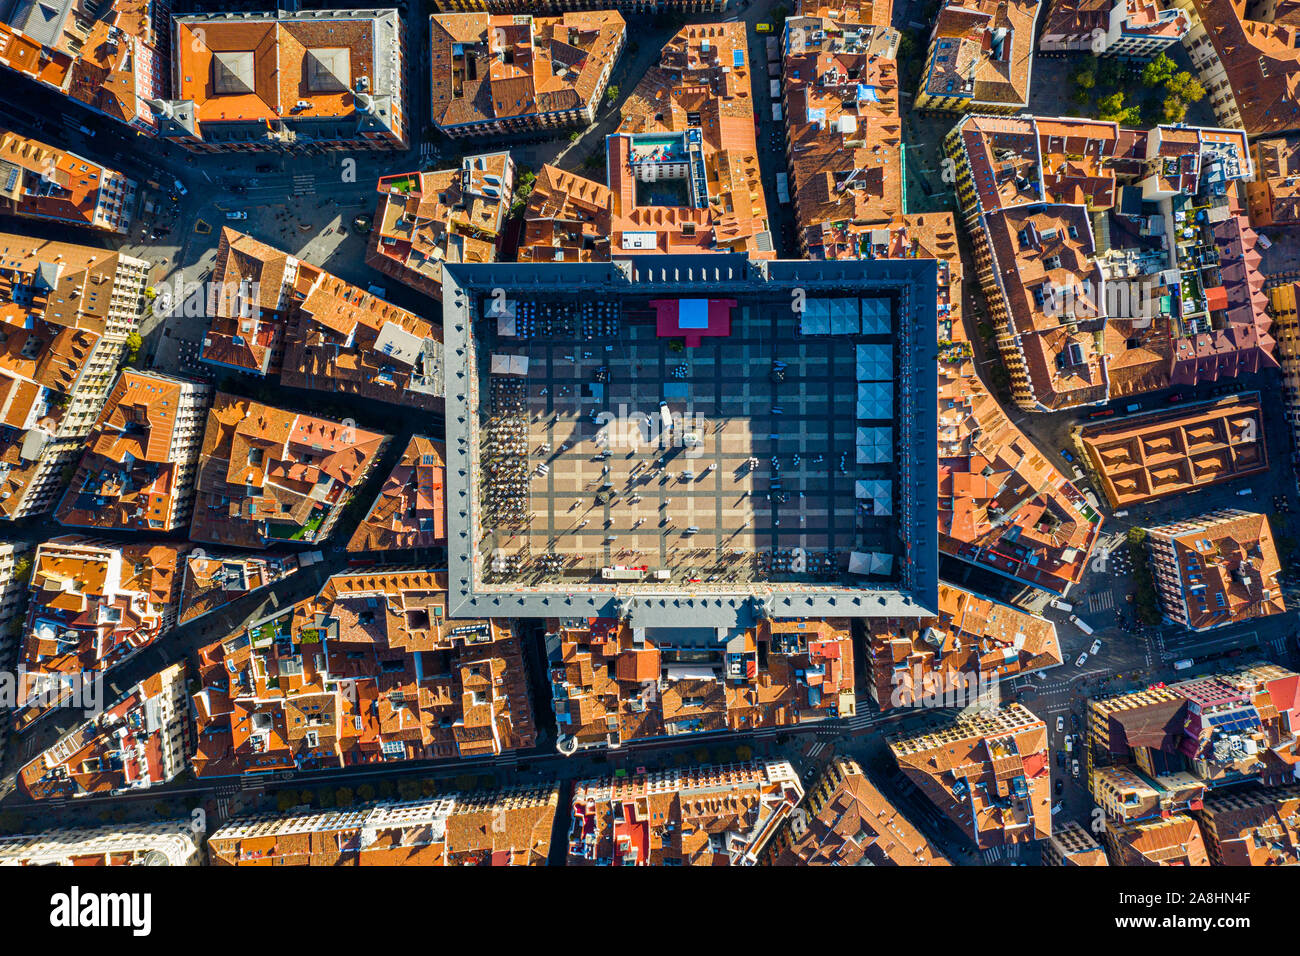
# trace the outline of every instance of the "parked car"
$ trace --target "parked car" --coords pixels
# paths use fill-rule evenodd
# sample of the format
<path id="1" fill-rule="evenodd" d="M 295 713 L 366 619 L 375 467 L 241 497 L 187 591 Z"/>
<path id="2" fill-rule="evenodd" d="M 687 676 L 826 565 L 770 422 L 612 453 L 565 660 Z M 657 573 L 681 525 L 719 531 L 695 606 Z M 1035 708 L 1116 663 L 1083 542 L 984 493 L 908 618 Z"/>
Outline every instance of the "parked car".
<path id="1" fill-rule="evenodd" d="M 1071 761 L 1071 772 L 1073 776 L 1077 778 L 1080 772 L 1080 767 L 1079 763 L 1077 759 Z"/>
<path id="2" fill-rule="evenodd" d="M 1102 646 L 1102 641 L 1099 638 L 1092 643 L 1089 653 L 1094 656 L 1100 653 Z"/>
<path id="3" fill-rule="evenodd" d="M 1077 732 L 1080 728 L 1080 721 L 1077 714 L 1071 713 L 1070 719 L 1072 730 Z"/>
<path id="4" fill-rule="evenodd" d="M 1066 449 L 1061 449 L 1060 453 L 1062 457 L 1065 461 L 1072 464 L 1075 460 L 1074 456 Z"/>
<path id="5" fill-rule="evenodd" d="M 1192 667 L 1194 663 L 1193 659 L 1182 659 L 1175 662 L 1173 666 L 1175 670 L 1184 670 Z"/>
<path id="6" fill-rule="evenodd" d="M 255 167 L 255 171 L 258 173 L 269 173 L 273 171 L 273 167 L 269 164 L 262 164 Z"/>
<path id="7" fill-rule="evenodd" d="M 1086 662 L 1089 656 L 1087 652 L 1082 652 L 1079 656 L 1076 661 L 1076 667 L 1082 667 Z"/>
<path id="8" fill-rule="evenodd" d="M 186 195 L 188 191 L 187 189 L 180 179 L 174 179 L 174 184 L 177 192 L 181 195 Z"/>
<path id="9" fill-rule="evenodd" d="M 1063 781 L 1058 778 L 1054 784 L 1054 793 L 1059 796 L 1063 790 Z"/>
<path id="10" fill-rule="evenodd" d="M 1184 399 L 1184 394 L 1180 392 L 1172 395 L 1167 399 L 1168 403 L 1172 404 L 1180 402 Z"/>
<path id="11" fill-rule="evenodd" d="M 248 213 L 245 211 L 234 211 L 226 213 L 226 220 L 244 220 L 248 218 Z"/>
<path id="12" fill-rule="evenodd" d="M 1061 768 L 1065 768 L 1066 764 L 1066 756 L 1064 751 L 1058 750 L 1056 753 L 1057 763 Z"/>
<path id="13" fill-rule="evenodd" d="M 1064 733 L 1064 718 L 1060 716 L 1057 716 L 1056 721 L 1056 729 L 1057 733 Z"/>

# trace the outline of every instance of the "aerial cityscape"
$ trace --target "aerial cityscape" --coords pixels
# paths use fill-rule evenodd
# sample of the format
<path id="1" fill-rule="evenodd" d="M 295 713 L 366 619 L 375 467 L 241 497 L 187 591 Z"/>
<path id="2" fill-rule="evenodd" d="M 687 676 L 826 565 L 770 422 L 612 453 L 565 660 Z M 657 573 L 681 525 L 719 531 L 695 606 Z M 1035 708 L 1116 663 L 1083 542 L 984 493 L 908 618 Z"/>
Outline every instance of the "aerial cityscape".
<path id="1" fill-rule="evenodd" d="M 0 865 L 1247 867 L 1300 865 L 1300 0 L 405 0 L 393 8 L 341 9 L 313 0 L 0 0 Z"/>

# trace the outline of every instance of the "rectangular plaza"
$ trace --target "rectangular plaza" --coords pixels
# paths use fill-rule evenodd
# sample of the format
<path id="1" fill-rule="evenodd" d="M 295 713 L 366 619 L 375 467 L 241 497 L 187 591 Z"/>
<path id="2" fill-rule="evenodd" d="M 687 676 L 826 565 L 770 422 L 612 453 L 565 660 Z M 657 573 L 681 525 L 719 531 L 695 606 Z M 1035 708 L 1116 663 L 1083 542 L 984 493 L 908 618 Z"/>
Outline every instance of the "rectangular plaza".
<path id="1" fill-rule="evenodd" d="M 911 286 L 925 271 L 897 263 L 834 264 L 835 273 L 860 272 L 856 282 L 818 280 L 823 263 L 754 263 L 726 255 L 731 282 L 696 258 L 661 257 L 674 271 L 627 265 L 458 267 L 445 314 L 448 352 L 459 357 L 450 375 L 464 382 L 463 408 L 448 406 L 450 570 L 463 574 L 470 605 L 480 599 L 518 614 L 619 613 L 657 601 L 660 608 L 742 622 L 757 614 L 826 613 L 909 613 L 914 588 L 933 575 L 934 440 L 920 440 L 927 418 L 910 414 L 935 387 L 933 365 L 917 361 L 921 341 L 933 342 L 933 304 Z M 542 277 L 561 271 L 572 281 L 542 284 Z"/>
<path id="2" fill-rule="evenodd" d="M 895 555 L 899 541 L 892 512 L 894 462 L 859 462 L 855 443 L 859 426 L 880 429 L 894 446 L 893 381 L 882 382 L 868 420 L 856 418 L 858 390 L 854 347 L 837 336 L 798 336 L 800 318 L 788 299 L 735 306 L 729 337 L 703 338 L 698 347 L 682 347 L 680 338 L 659 337 L 648 301 L 624 300 L 613 342 L 591 342 L 564 334 L 524 339 L 496 339 L 494 346 L 526 357 L 527 446 L 530 454 L 525 520 L 499 522 L 484 546 L 519 558 L 524 580 L 599 580 L 603 567 L 620 566 L 667 572 L 678 583 L 775 579 L 817 581 L 839 578 L 854 551 Z M 563 572 L 548 572 L 527 558 L 551 553 L 565 557 Z M 855 482 L 867 481 L 882 492 L 868 504 L 855 499 Z M 673 423 L 665 432 L 660 402 L 665 402 Z M 888 352 L 887 331 L 877 337 Z"/>

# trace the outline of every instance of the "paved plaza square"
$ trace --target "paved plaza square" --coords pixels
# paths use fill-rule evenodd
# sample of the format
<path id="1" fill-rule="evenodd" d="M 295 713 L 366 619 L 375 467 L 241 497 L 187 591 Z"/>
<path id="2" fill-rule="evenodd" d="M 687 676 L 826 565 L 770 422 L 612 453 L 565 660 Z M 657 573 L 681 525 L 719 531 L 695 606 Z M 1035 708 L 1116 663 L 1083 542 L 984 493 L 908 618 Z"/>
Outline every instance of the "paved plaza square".
<path id="1" fill-rule="evenodd" d="M 522 386 L 527 454 L 526 505 L 485 524 L 484 551 L 494 556 L 501 575 L 532 583 L 600 580 L 602 568 L 619 567 L 666 571 L 672 582 L 837 581 L 847 572 L 851 552 L 894 552 L 898 536 L 891 514 L 878 514 L 855 494 L 858 481 L 893 490 L 894 464 L 858 461 L 860 394 L 856 342 L 889 342 L 888 335 L 847 337 L 799 335 L 801 315 L 780 299 L 739 304 L 732 309 L 729 336 L 702 339 L 694 348 L 658 334 L 649 301 L 623 301 L 612 337 L 588 339 L 561 322 L 529 338 L 495 340 L 493 348 L 528 360 Z M 893 445 L 893 383 L 882 383 L 874 427 L 886 430 Z M 673 424 L 665 431 L 661 402 L 665 402 Z"/>

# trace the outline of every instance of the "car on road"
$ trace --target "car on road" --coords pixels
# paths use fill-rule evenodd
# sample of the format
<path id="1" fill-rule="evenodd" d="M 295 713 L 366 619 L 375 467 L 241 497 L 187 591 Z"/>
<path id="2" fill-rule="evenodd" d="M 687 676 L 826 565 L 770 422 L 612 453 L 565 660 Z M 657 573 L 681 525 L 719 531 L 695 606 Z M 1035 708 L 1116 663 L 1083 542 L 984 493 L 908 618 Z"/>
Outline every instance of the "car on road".
<path id="1" fill-rule="evenodd" d="M 1056 719 L 1056 729 L 1057 733 L 1064 733 L 1064 718 L 1059 715 Z"/>
<path id="2" fill-rule="evenodd" d="M 1082 667 L 1086 662 L 1089 656 L 1087 652 L 1082 652 L 1079 656 L 1076 661 L 1076 667 Z"/>
<path id="3" fill-rule="evenodd" d="M 1170 404 L 1174 404 L 1180 402 L 1184 399 L 1184 394 L 1180 392 L 1172 395 L 1166 400 Z"/>
<path id="4" fill-rule="evenodd" d="M 1069 463 L 1073 463 L 1075 460 L 1074 456 L 1066 449 L 1061 449 L 1060 452 L 1061 455 L 1064 460 Z"/>
<path id="5" fill-rule="evenodd" d="M 1112 406 L 1111 408 L 1105 408 L 1089 413 L 1088 418 L 1093 419 L 1102 418 L 1112 416 L 1115 414 L 1115 410 Z"/>
<path id="6" fill-rule="evenodd" d="M 232 211 L 226 213 L 226 220 L 246 220 L 249 214 L 245 211 Z"/>
<path id="7" fill-rule="evenodd" d="M 1073 776 L 1077 778 L 1080 772 L 1080 767 L 1079 763 L 1077 759 L 1071 761 L 1071 772 Z"/>
<path id="8" fill-rule="evenodd" d="M 1102 646 L 1102 641 L 1099 638 L 1092 643 L 1089 653 L 1094 656 L 1100 653 Z"/>
<path id="9" fill-rule="evenodd" d="M 181 195 L 186 195 L 188 191 L 187 189 L 181 180 L 177 178 L 174 181 L 176 191 Z"/>
<path id="10" fill-rule="evenodd" d="M 229 188 L 233 194 L 242 195 L 247 193 L 247 188 L 240 184 L 232 184 Z"/>
<path id="11" fill-rule="evenodd" d="M 273 171 L 273 167 L 269 164 L 262 164 L 255 167 L 255 171 L 258 173 L 269 173 Z"/>
<path id="12" fill-rule="evenodd" d="M 1063 781 L 1058 778 L 1054 784 L 1054 793 L 1059 796 L 1063 790 Z"/>
<path id="13" fill-rule="evenodd" d="M 1070 717 L 1071 729 L 1077 732 L 1080 727 L 1080 721 L 1077 714 L 1071 713 Z"/>
<path id="14" fill-rule="evenodd" d="M 1057 764 L 1063 769 L 1066 765 L 1066 755 L 1064 751 L 1057 750 L 1056 754 Z"/>

